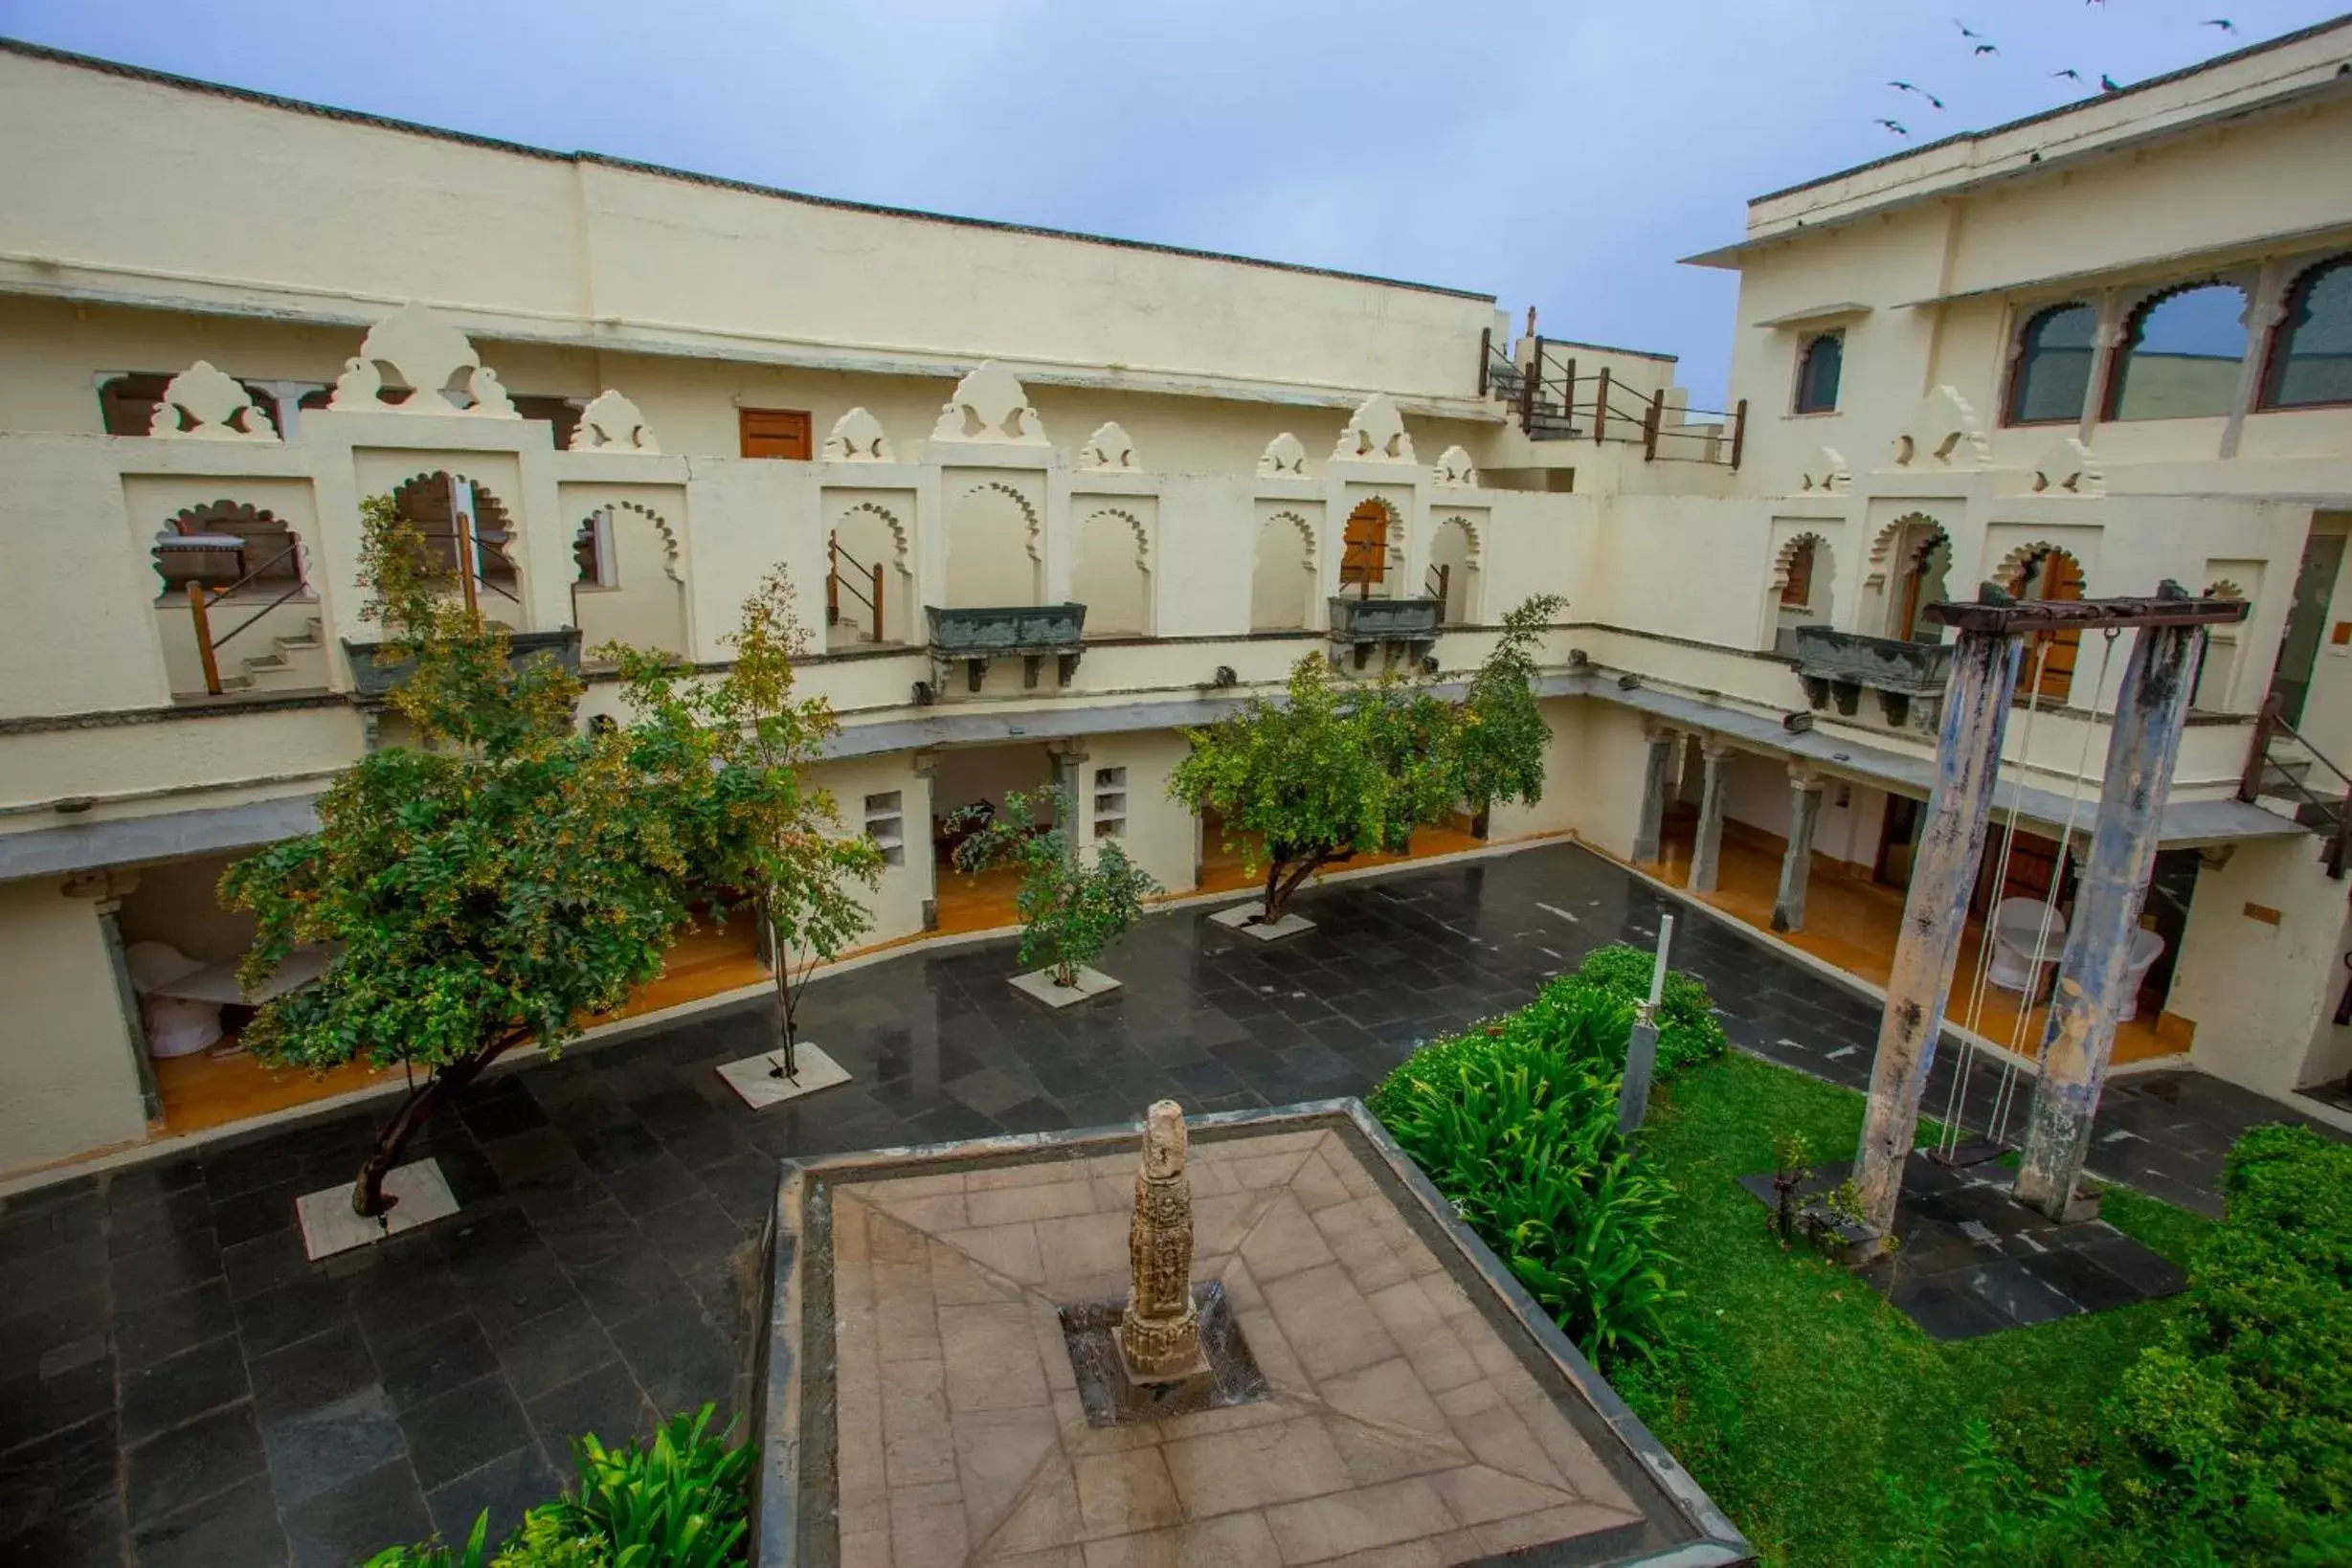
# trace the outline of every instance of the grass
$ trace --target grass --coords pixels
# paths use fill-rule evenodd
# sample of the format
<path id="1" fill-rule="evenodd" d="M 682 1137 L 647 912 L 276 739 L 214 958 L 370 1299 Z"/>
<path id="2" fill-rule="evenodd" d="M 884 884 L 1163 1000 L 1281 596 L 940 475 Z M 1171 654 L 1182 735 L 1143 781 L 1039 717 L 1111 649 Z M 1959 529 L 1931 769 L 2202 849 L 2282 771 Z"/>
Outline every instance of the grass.
<path id="1" fill-rule="evenodd" d="M 1680 1298 L 1669 1307 L 1667 1333 L 1676 1348 L 1657 1368 L 1619 1367 L 1611 1378 L 1643 1419 L 1752 1539 L 1763 1563 L 1829 1568 L 1882 1562 L 1894 1533 L 1879 1473 L 1913 1484 L 1950 1480 L 1967 1421 L 1988 1419 L 2041 1486 L 2054 1487 L 2070 1467 L 2093 1455 L 2101 1404 L 2174 1307 L 2153 1302 L 1949 1345 L 1935 1343 L 1864 1284 L 1803 1250 L 1784 1251 L 1766 1230 L 1764 1210 L 1734 1184 L 1736 1176 L 1771 1169 L 1775 1135 L 1799 1131 L 1825 1164 L 1844 1163 L 1859 1137 L 1863 1097 L 1736 1053 L 1680 1075 L 1654 1108 L 1643 1137 L 1654 1166 L 1672 1185 L 1664 1238 Z M 2158 1252 L 2181 1262 L 2210 1221 L 2127 1192 L 2110 1191 L 2103 1217 Z"/>

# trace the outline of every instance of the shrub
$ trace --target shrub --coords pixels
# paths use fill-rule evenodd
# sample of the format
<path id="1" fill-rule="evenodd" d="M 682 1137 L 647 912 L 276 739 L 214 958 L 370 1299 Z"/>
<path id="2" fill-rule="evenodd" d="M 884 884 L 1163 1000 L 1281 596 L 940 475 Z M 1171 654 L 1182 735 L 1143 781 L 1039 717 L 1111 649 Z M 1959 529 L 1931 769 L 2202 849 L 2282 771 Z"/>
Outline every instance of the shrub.
<path id="1" fill-rule="evenodd" d="M 1717 1057 L 1728 1047 L 1728 1037 L 1714 1012 L 1713 998 L 1703 983 L 1689 973 L 1669 970 L 1656 1019 L 1659 1034 L 1656 1074 L 1661 1080 L 1682 1069 Z M 1627 944 L 1614 944 L 1589 952 L 1574 974 L 1553 987 L 1590 988 L 1634 1007 L 1647 999 L 1655 953 Z"/>
<path id="2" fill-rule="evenodd" d="M 2352 1512 L 2352 1149 L 2301 1128 L 2263 1127 L 2245 1133 L 2227 1158 L 2225 1218 L 2190 1260 L 2188 1289 L 2162 1345 L 2150 1348 L 2127 1374 L 2117 1405 L 2117 1425 L 2152 1466 L 2159 1503 L 2206 1513 L 2217 1534 L 2266 1549 L 2308 1535 L 2323 1520 Z"/>
<path id="3" fill-rule="evenodd" d="M 1055 784 L 1034 794 L 1008 793 L 1004 810 L 957 844 L 953 859 L 958 868 L 972 875 L 997 864 L 1017 864 L 1023 872 L 1016 902 L 1023 927 L 1019 962 L 1045 966 L 1057 986 L 1075 987 L 1079 973 L 1140 917 L 1143 898 L 1161 891 L 1159 883 L 1131 861 L 1117 838 L 1101 840 L 1088 857 L 1076 848 L 1076 806 L 1070 790 Z M 1040 814 L 1050 813 L 1052 826 L 1040 825 Z"/>
<path id="4" fill-rule="evenodd" d="M 1617 1094 L 1631 1015 L 1629 1007 L 1598 991 L 1555 985 L 1520 1013 L 1417 1051 L 1374 1091 L 1371 1108 L 1472 1228 L 1569 1335 L 1595 1357 L 1650 1356 L 1659 1349 L 1659 1312 L 1669 1294 L 1658 1243 L 1666 1188 L 1640 1165 L 1616 1131 Z"/>
<path id="5" fill-rule="evenodd" d="M 492 1556 L 486 1556 L 487 1512 L 479 1515 L 466 1545 L 454 1551 L 436 1542 L 390 1549 L 370 1559 L 367 1568 L 725 1568 L 745 1562 L 749 1482 L 756 1451 L 750 1446 L 728 1447 L 728 1434 L 712 1435 L 713 1407 L 706 1404 L 695 1416 L 676 1415 L 647 1444 L 608 1450 L 593 1434 L 574 1442 L 577 1485 L 558 1497 L 529 1510 L 518 1531 Z"/>

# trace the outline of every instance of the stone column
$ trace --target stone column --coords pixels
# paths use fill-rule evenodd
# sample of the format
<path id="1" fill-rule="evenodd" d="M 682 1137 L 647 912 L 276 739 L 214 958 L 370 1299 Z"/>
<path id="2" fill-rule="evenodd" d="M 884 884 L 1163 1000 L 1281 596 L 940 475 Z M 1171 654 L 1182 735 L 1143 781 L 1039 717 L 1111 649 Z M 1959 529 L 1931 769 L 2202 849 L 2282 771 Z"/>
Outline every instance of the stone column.
<path id="1" fill-rule="evenodd" d="M 1190 1277 L 1194 1247 L 1194 1222 L 1189 1179 L 1184 1170 L 1189 1139 L 1179 1104 L 1163 1099 L 1149 1109 L 1131 1226 L 1131 1292 L 1116 1336 L 1127 1375 L 1132 1382 L 1176 1381 L 1206 1371 Z"/>
<path id="2" fill-rule="evenodd" d="M 135 870 L 96 870 L 77 873 L 68 879 L 63 888 L 68 897 L 92 899 L 125 1025 L 145 1117 L 151 1123 L 163 1115 L 159 1087 L 153 1071 L 139 997 L 128 967 L 125 944 L 118 917 L 123 899 L 136 888 L 140 874 Z"/>
<path id="3" fill-rule="evenodd" d="M 1791 809 L 1787 843 L 1772 917 L 1772 930 L 1792 932 L 1803 930 L 1810 865 L 1811 846 L 1822 799 L 1824 781 L 1819 774 L 1793 763 L 1788 770 L 1791 783 Z"/>
<path id="4" fill-rule="evenodd" d="M 937 752 L 918 750 L 911 754 L 911 770 L 918 784 L 906 797 L 906 820 L 920 823 L 920 877 L 922 930 L 932 932 L 938 929 L 937 885 L 937 853 L 933 838 L 933 823 L 937 806 L 935 782 L 938 767 Z M 906 831 L 909 870 L 915 868 L 917 840 L 912 830 Z"/>
<path id="5" fill-rule="evenodd" d="M 1720 844 L 1724 816 L 1723 796 L 1726 764 L 1732 750 L 1718 737 L 1711 735 L 1703 738 L 1701 750 L 1703 770 L 1702 797 L 1688 887 L 1691 892 L 1714 891 L 1718 883 Z"/>
<path id="6" fill-rule="evenodd" d="M 2130 951 L 2157 854 L 2162 816 L 2196 674 L 2203 627 L 2139 626 L 2111 729 L 2096 824 L 2061 960 L 2043 1042 L 2042 1074 L 2036 1085 L 2015 1193 L 2054 1219 L 2065 1220 L 2085 1156 L 2123 1001 Z"/>
<path id="7" fill-rule="evenodd" d="M 1660 860 L 1663 818 L 1673 771 L 1674 752 L 1681 737 L 1674 729 L 1661 726 L 1646 727 L 1647 744 L 1643 797 L 1630 857 L 1635 862 L 1653 862 Z"/>

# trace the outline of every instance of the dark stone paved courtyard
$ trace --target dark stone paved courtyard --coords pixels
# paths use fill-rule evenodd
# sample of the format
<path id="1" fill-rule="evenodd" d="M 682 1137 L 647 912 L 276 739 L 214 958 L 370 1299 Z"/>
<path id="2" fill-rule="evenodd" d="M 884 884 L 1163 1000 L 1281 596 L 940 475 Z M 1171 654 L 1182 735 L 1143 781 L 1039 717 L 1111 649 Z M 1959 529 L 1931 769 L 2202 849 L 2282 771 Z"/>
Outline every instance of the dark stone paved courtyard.
<path id="1" fill-rule="evenodd" d="M 1556 845 L 1325 887 L 1298 901 L 1317 930 L 1268 948 L 1212 926 L 1198 907 L 1150 918 L 1104 962 L 1127 983 L 1109 997 L 1054 1015 L 1010 990 L 1010 942 L 899 957 L 818 981 L 808 994 L 806 1031 L 855 1074 L 854 1084 L 755 1115 L 710 1070 L 765 1045 L 763 1007 L 732 1007 L 491 1078 L 412 1149 L 437 1158 L 464 1208 L 459 1216 L 353 1255 L 308 1265 L 293 1226 L 296 1196 L 349 1178 L 381 1107 L 47 1187 L 0 1206 L 0 1564 L 336 1565 L 436 1530 L 459 1538 L 485 1506 L 498 1531 L 560 1485 L 572 1434 L 625 1438 L 677 1408 L 735 1400 L 756 1302 L 756 1254 L 777 1157 L 1128 1121 L 1161 1096 L 1199 1112 L 1362 1093 L 1422 1040 L 1515 1005 L 1595 945 L 1653 940 L 1660 912 L 1682 907 L 1586 850 Z M 1707 978 L 1739 1046 L 1830 1080 L 1861 1086 L 1875 1037 L 1877 1005 L 1707 916 L 1680 919 L 1674 961 Z M 2294 1113 L 2202 1075 L 2164 1071 L 2113 1085 L 2094 1137 L 2092 1170 L 2174 1202 L 2216 1213 L 2222 1153 L 2243 1128 Z M 1945 1049 L 1926 1106 L 1942 1110 L 1956 1050 Z M 1990 1106 L 1990 1075 L 1980 1070 L 1971 1121 Z"/>

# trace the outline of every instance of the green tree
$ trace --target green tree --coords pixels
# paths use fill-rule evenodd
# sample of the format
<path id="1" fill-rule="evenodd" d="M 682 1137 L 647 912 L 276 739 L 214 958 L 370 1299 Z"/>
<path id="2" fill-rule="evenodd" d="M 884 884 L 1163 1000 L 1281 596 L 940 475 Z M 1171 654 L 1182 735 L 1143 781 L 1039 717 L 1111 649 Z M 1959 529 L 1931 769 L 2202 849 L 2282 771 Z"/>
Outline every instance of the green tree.
<path id="1" fill-rule="evenodd" d="M 377 749 L 336 780 L 320 801 L 318 832 L 278 844 L 232 867 L 221 883 L 224 900 L 256 915 L 258 930 L 243 970 L 249 984 L 268 975 L 298 944 L 330 946 L 321 978 L 262 1006 L 245 1038 L 262 1063 L 325 1070 L 351 1061 L 426 1068 L 427 1076 L 381 1130 L 354 1182 L 353 1208 L 364 1217 L 386 1212 L 383 1179 L 416 1129 L 503 1054 L 530 1043 L 551 1053 L 661 971 L 665 951 L 698 912 L 717 918 L 763 894 L 793 930 L 838 931 L 852 924 L 850 882 L 871 874 L 871 847 L 837 837 L 832 801 L 795 770 L 834 723 L 826 705 L 789 693 L 789 594 L 779 573 L 763 584 L 746 612 L 750 669 L 706 683 L 661 658 L 619 651 L 626 722 L 579 728 L 573 712 L 581 683 L 550 658 L 514 665 L 506 633 L 455 600 L 417 531 L 381 496 L 364 503 L 364 586 L 384 634 L 379 661 L 413 666 L 391 701 L 419 744 Z"/>
<path id="2" fill-rule="evenodd" d="M 1089 964 L 1140 916 L 1143 897 L 1160 890 L 1160 884 L 1132 862 L 1115 838 L 1097 842 L 1090 860 L 1078 849 L 1069 831 L 1077 817 L 1069 789 L 1056 784 L 1035 794 L 1008 793 L 1002 812 L 955 846 L 955 864 L 970 875 L 998 864 L 1017 864 L 1023 873 L 1016 903 L 1023 926 L 1020 963 L 1049 968 L 1056 986 L 1075 986 L 1080 969 Z M 1041 808 L 1051 815 L 1050 825 L 1040 823 Z"/>
<path id="3" fill-rule="evenodd" d="M 1296 888 L 1323 866 L 1364 853 L 1402 853 L 1415 828 L 1442 821 L 1467 801 L 1480 811 L 1497 799 L 1534 800 L 1539 794 L 1550 733 L 1540 718 L 1533 686 L 1534 638 L 1559 601 L 1547 596 L 1530 600 L 1507 616 L 1505 635 L 1473 677 L 1464 700 L 1448 703 L 1428 683 L 1389 675 L 1370 683 L 1350 683 L 1322 657 L 1310 655 L 1294 666 L 1283 700 L 1251 699 L 1238 713 L 1188 734 L 1192 749 L 1171 776 L 1170 795 L 1197 811 L 1214 809 L 1253 872 L 1265 864 L 1264 922 L 1278 921 Z"/>

